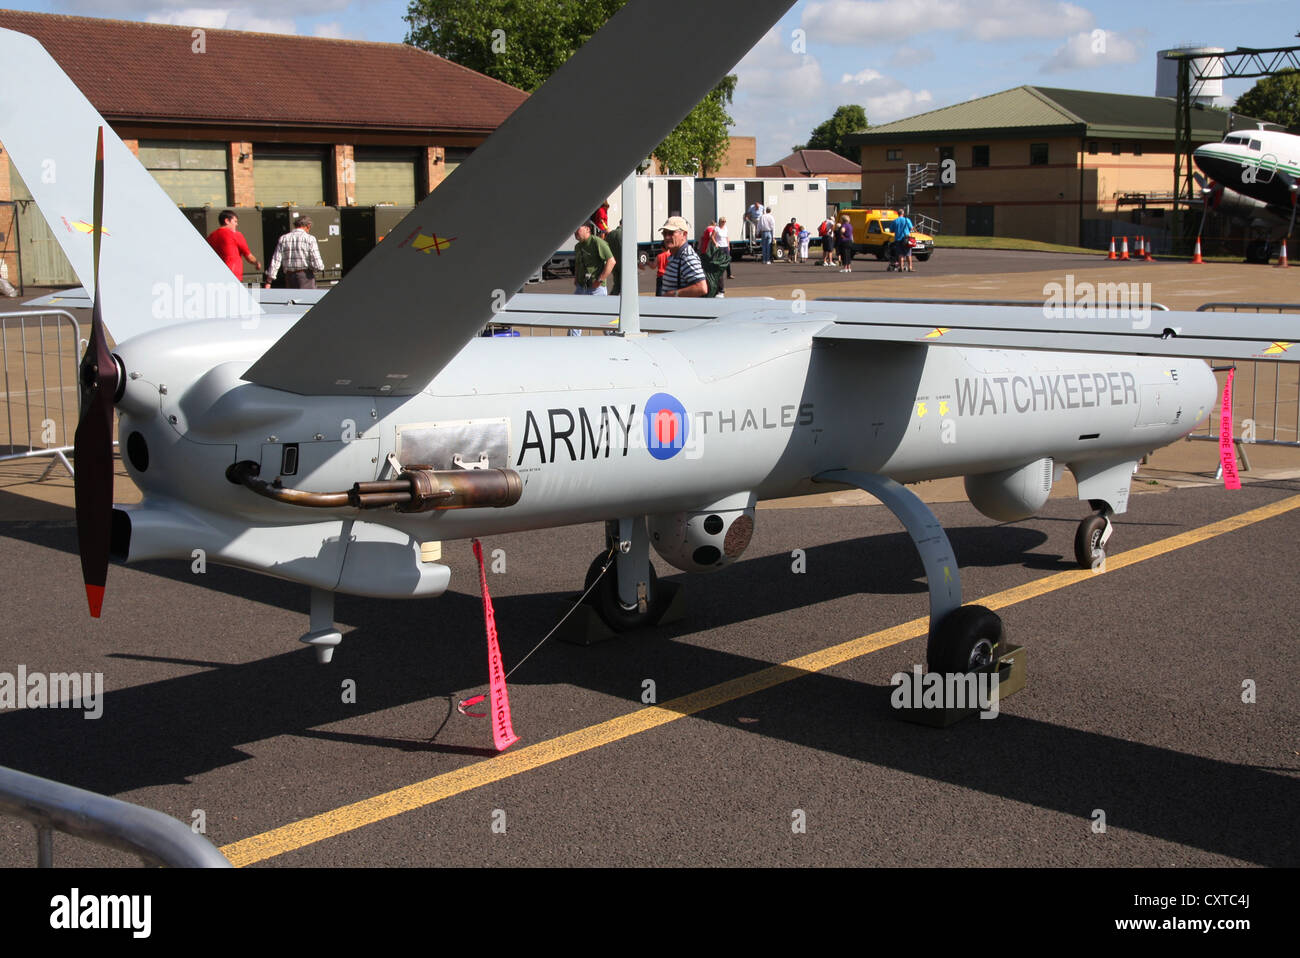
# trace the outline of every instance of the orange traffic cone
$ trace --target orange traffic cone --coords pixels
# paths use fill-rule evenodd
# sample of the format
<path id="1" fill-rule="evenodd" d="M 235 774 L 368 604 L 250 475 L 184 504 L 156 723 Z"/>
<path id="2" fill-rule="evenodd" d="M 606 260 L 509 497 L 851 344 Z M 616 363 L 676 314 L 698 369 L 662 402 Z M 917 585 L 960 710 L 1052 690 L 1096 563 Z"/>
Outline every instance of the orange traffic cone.
<path id="1" fill-rule="evenodd" d="M 1287 249 L 1286 238 L 1284 237 L 1283 239 L 1279 258 L 1275 268 L 1285 268 L 1289 267 L 1287 255 Z"/>
<path id="2" fill-rule="evenodd" d="M 1151 262 L 1154 261 L 1150 250 L 1150 244 L 1143 238 L 1142 259 L 1147 262 Z"/>
<path id="3" fill-rule="evenodd" d="M 1131 259 L 1130 255 L 1127 235 L 1122 240 L 1122 247 L 1119 259 L 1126 261 Z"/>
<path id="4" fill-rule="evenodd" d="M 1115 239 L 1113 235 L 1110 240 L 1109 252 L 1107 258 L 1108 260 L 1113 261 L 1118 259 L 1117 252 L 1116 254 Z"/>
<path id="5" fill-rule="evenodd" d="M 1201 245 L 1201 239 L 1199 234 L 1196 239 L 1193 258 L 1190 260 L 1191 264 L 1203 264 Z"/>
<path id="6" fill-rule="evenodd" d="M 1139 260 L 1144 259 L 1144 237 L 1140 235 L 1135 238 L 1134 251 L 1134 259 Z"/>

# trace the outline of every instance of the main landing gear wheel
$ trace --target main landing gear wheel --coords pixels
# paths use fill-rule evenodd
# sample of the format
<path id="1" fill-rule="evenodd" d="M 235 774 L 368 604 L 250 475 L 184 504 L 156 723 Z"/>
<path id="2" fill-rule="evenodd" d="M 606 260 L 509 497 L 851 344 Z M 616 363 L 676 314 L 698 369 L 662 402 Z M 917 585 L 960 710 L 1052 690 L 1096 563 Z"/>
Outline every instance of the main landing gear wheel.
<path id="1" fill-rule="evenodd" d="M 1075 542 L 1075 553 L 1078 564 L 1084 569 L 1098 569 L 1104 564 L 1105 558 L 1104 545 L 1109 536 L 1110 521 L 1103 513 L 1094 513 L 1081 521 L 1076 533 Z"/>
<path id="2" fill-rule="evenodd" d="M 927 657 L 929 672 L 948 674 L 989 671 L 993 666 L 1002 647 L 1004 632 L 1000 617 L 984 606 L 968 605 L 954 610 L 942 621 L 930 640 Z"/>
<path id="3" fill-rule="evenodd" d="M 587 598 L 607 626 L 615 632 L 631 631 L 648 625 L 655 608 L 657 577 L 652 564 L 649 568 L 648 593 L 645 613 L 636 608 L 626 609 L 619 600 L 616 559 L 607 571 Z M 590 589 L 604 567 L 608 554 L 602 552 L 592 561 L 585 578 L 584 591 Z"/>

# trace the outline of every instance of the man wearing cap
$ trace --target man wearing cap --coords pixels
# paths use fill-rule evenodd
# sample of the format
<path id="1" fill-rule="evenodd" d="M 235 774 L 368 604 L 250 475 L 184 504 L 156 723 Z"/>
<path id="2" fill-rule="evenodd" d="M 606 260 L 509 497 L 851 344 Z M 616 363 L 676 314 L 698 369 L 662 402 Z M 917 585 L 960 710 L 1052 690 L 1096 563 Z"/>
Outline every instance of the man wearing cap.
<path id="1" fill-rule="evenodd" d="M 704 297 L 707 293 L 707 283 L 703 266 L 696 251 L 687 242 L 689 226 L 682 216 L 671 216 L 660 229 L 663 240 L 663 246 L 670 254 L 663 282 L 663 295 L 673 297 Z"/>
<path id="2" fill-rule="evenodd" d="M 575 258 L 574 262 L 575 294 L 590 295 L 607 295 L 605 281 L 612 273 L 616 264 L 616 260 L 605 240 L 595 235 L 595 224 L 588 220 L 575 230 Z"/>

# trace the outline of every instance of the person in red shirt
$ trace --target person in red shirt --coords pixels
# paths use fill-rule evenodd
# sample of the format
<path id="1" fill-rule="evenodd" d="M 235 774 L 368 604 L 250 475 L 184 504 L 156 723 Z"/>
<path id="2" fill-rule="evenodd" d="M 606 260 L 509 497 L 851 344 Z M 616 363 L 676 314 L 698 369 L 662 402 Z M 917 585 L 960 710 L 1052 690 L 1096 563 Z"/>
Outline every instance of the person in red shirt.
<path id="1" fill-rule="evenodd" d="M 665 248 L 660 252 L 656 258 L 657 275 L 656 282 L 656 296 L 662 296 L 664 277 L 667 267 L 668 261 L 673 252 Z"/>
<path id="2" fill-rule="evenodd" d="M 209 243 L 238 279 L 242 281 L 243 271 L 242 260 L 247 261 L 260 271 L 263 267 L 256 257 L 252 254 L 244 237 L 237 229 L 238 223 L 238 216 L 232 210 L 224 210 L 219 216 L 220 226 L 207 237 Z"/>

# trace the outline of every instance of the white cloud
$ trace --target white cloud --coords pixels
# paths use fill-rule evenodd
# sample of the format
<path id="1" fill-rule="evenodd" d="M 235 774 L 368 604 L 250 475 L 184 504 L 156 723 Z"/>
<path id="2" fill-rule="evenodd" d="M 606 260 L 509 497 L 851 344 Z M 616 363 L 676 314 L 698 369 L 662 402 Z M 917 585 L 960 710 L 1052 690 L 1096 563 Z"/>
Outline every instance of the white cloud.
<path id="1" fill-rule="evenodd" d="M 878 125 L 930 110 L 934 108 L 934 98 L 928 90 L 913 91 L 908 89 L 900 89 L 867 98 L 865 104 L 868 120 L 871 125 Z"/>
<path id="2" fill-rule="evenodd" d="M 1001 0 L 991 3 L 986 0 L 812 0 L 804 10 L 802 22 L 810 42 L 831 44 L 880 45 L 935 32 L 959 32 L 986 41 L 1016 38 L 1062 36 L 1091 27 L 1094 18 L 1088 10 L 1061 0 Z"/>
<path id="3" fill-rule="evenodd" d="M 323 23 L 315 25 L 312 30 L 312 35 L 318 37 L 338 39 L 360 39 L 356 37 L 349 37 L 345 29 L 341 23 L 336 21 L 328 23 Z"/>
<path id="4" fill-rule="evenodd" d="M 863 85 L 884 79 L 883 74 L 871 68 L 865 68 L 855 74 L 844 73 L 841 78 L 841 84 L 850 84 Z"/>
<path id="5" fill-rule="evenodd" d="M 1062 72 L 1114 64 L 1135 63 L 1139 58 L 1139 51 L 1136 44 L 1117 33 L 1098 29 L 1090 32 L 1080 32 L 1071 37 L 1042 64 L 1041 71 L 1047 73 Z"/>
<path id="6" fill-rule="evenodd" d="M 223 29 L 270 33 L 293 34 L 298 32 L 294 19 L 285 17 L 270 18 L 258 16 L 250 10 L 223 8 L 188 8 L 147 15 L 148 22 L 173 24 L 214 29 Z"/>

